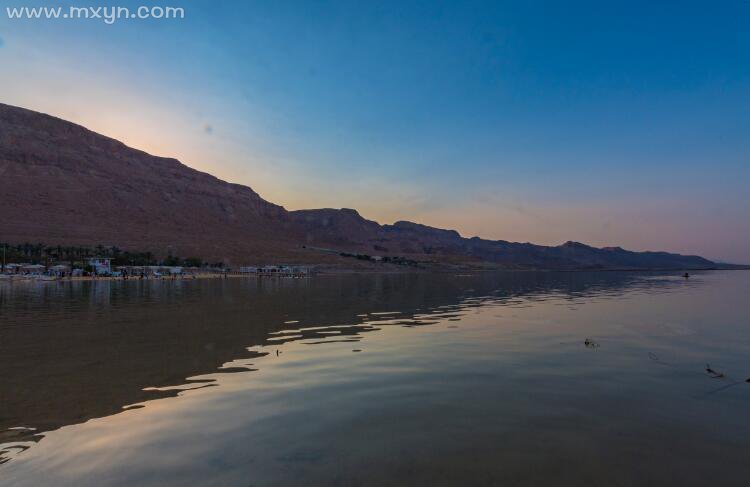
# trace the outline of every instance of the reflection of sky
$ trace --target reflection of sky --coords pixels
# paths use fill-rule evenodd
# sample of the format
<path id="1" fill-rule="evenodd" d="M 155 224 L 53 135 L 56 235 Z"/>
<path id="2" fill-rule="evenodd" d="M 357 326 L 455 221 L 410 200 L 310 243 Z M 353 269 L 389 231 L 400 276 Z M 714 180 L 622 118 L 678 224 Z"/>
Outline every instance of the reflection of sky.
<path id="1" fill-rule="evenodd" d="M 12 22 L 0 15 L 0 100 L 58 115 L 157 154 L 175 156 L 194 167 L 253 187 L 267 198 L 290 208 L 355 206 L 366 216 L 388 223 L 401 217 L 493 238 L 558 244 L 570 238 L 596 244 L 702 253 L 708 257 L 750 261 L 750 206 L 743 190 L 750 182 L 748 123 L 750 63 L 749 4 L 733 0 L 709 9 L 704 2 L 680 2 L 679 7 L 642 2 L 613 7 L 606 2 L 530 4 L 414 2 L 373 3 L 183 2 L 188 18 L 182 21 L 126 22 L 108 26 L 95 22 Z"/>

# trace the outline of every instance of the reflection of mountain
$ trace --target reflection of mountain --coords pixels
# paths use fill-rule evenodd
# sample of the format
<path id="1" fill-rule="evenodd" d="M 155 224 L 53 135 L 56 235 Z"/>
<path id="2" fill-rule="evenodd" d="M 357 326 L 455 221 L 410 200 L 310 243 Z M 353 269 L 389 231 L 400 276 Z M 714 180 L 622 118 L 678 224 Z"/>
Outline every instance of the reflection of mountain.
<path id="1" fill-rule="evenodd" d="M 305 280 L 211 280 L 188 282 L 84 282 L 35 287 L 0 285 L 0 372 L 0 442 L 29 437 L 27 432 L 7 429 L 20 426 L 33 427 L 42 432 L 121 412 L 124 406 L 178 393 L 179 389 L 167 391 L 147 391 L 143 388 L 175 386 L 196 387 L 212 385 L 203 381 L 191 384 L 190 377 L 218 372 L 225 363 L 259 356 L 247 348 L 264 344 L 271 352 L 288 340 L 300 340 L 309 344 L 332 340 L 356 340 L 387 325 L 423 326 L 468 307 L 523 298 L 544 299 L 554 295 L 572 299 L 599 294 L 617 294 L 637 286 L 669 286 L 672 280 L 645 280 L 632 273 L 490 273 L 471 276 L 416 274 L 351 275 Z M 247 369 L 230 369 L 222 372 L 240 372 Z M 328 327 L 321 331 L 301 328 Z M 378 312 L 401 312 L 394 316 Z"/>
<path id="2" fill-rule="evenodd" d="M 560 269 L 711 268 L 715 264 L 703 258 L 658 252 L 630 252 L 617 247 L 600 249 L 573 242 L 554 247 L 462 237 L 456 231 L 439 229 L 404 221 L 385 226 L 361 217 L 355 210 L 316 209 L 290 212 L 265 200 L 249 187 L 229 183 L 185 166 L 177 160 L 153 156 L 66 121 L 24 109 L 0 104 L 0 194 L 4 210 L 0 223 L 0 240 L 13 243 L 42 242 L 51 245 L 115 245 L 127 250 L 150 251 L 163 255 L 170 251 L 184 257 L 197 256 L 214 261 L 224 259 L 236 264 L 287 261 L 325 263 L 343 265 L 371 265 L 338 256 L 338 251 L 412 260 L 439 265 L 455 263 L 506 268 Z M 336 250 L 326 253 L 312 247 Z"/>

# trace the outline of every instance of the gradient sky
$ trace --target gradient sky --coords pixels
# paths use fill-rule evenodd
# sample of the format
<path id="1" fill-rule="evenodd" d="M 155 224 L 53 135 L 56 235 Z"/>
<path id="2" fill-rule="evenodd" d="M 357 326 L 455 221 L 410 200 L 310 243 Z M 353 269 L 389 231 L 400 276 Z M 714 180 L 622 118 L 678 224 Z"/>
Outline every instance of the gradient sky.
<path id="1" fill-rule="evenodd" d="M 0 5 L 0 101 L 56 115 L 156 154 L 176 157 L 188 165 L 252 187 L 265 198 L 288 208 L 351 207 L 384 224 L 403 219 L 457 229 L 464 235 L 548 244 L 576 240 L 599 246 L 618 245 L 635 250 L 667 250 L 750 264 L 750 9 L 750 1 L 601 2 L 541 1 L 494 2 L 180 1 L 76 1 L 75 5 L 170 5 L 185 7 L 185 20 L 122 20 L 110 26 L 98 21 L 8 20 L 4 6 L 70 5 L 60 0 L 4 0 Z"/>

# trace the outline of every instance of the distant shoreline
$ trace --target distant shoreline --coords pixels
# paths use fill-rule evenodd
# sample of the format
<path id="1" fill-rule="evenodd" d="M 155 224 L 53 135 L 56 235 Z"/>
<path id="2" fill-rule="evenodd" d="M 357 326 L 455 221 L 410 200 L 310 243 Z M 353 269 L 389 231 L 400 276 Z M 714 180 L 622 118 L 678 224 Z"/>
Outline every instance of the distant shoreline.
<path id="1" fill-rule="evenodd" d="M 11 275 L 11 277 L 6 279 L 0 279 L 0 283 L 5 282 L 79 282 L 102 281 L 189 281 L 207 279 L 252 278 L 270 278 L 303 279 L 310 277 L 308 276 L 269 275 L 250 273 L 202 273 L 198 274 L 152 277 L 128 276 L 82 276 L 50 278 L 44 278 L 48 276 L 28 276 L 30 275 L 17 276 Z"/>
<path id="2" fill-rule="evenodd" d="M 320 269 L 313 275 L 287 275 L 231 272 L 223 273 L 205 273 L 155 277 L 126 276 L 82 276 L 50 278 L 46 276 L 18 275 L 3 275 L 8 278 L 0 278 L 0 283 L 20 283 L 24 282 L 49 283 L 112 281 L 189 281 L 211 279 L 235 279 L 239 278 L 252 279 L 274 278 L 279 279 L 308 279 L 314 276 L 327 276 L 357 274 L 448 274 L 454 273 L 481 274 L 500 272 L 514 272 L 527 273 L 531 272 L 546 273 L 556 273 L 560 272 L 571 273 L 622 272 L 693 272 L 716 271 L 733 271 L 750 270 L 750 266 L 732 266 L 725 268 L 719 267 L 687 269 L 669 268 L 650 268 L 634 269 L 630 268 L 610 269 L 463 269 L 413 269 L 335 268 Z"/>

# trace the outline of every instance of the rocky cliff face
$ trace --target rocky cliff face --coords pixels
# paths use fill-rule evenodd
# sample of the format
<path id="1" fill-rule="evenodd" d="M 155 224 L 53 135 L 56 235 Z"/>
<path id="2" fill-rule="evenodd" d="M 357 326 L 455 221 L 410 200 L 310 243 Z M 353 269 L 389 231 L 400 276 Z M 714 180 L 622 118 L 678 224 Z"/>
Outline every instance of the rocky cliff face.
<path id="1" fill-rule="evenodd" d="M 66 121 L 24 109 L 0 104 L 0 241 L 15 243 L 38 242 L 55 245 L 115 245 L 127 249 L 224 260 L 239 263 L 336 261 L 332 255 L 309 250 L 313 246 L 374 255 L 406 256 L 420 261 L 485 262 L 504 268 L 707 268 L 714 264 L 699 257 L 662 253 L 636 253 L 617 248 L 599 249 L 571 242 L 558 247 L 550 247 L 462 237 L 456 231 L 439 229 L 404 221 L 387 226 L 365 219 L 352 209 L 288 210 L 266 201 L 248 187 L 227 182 L 185 166 L 177 160 L 152 156 Z"/>
<path id="2" fill-rule="evenodd" d="M 290 216 L 300 230 L 306 245 L 325 245 L 342 246 L 342 248 L 367 249 L 371 247 L 371 243 L 379 238 L 382 232 L 381 226 L 376 222 L 364 219 L 356 210 L 350 209 L 328 209 L 300 210 L 290 212 Z"/>

